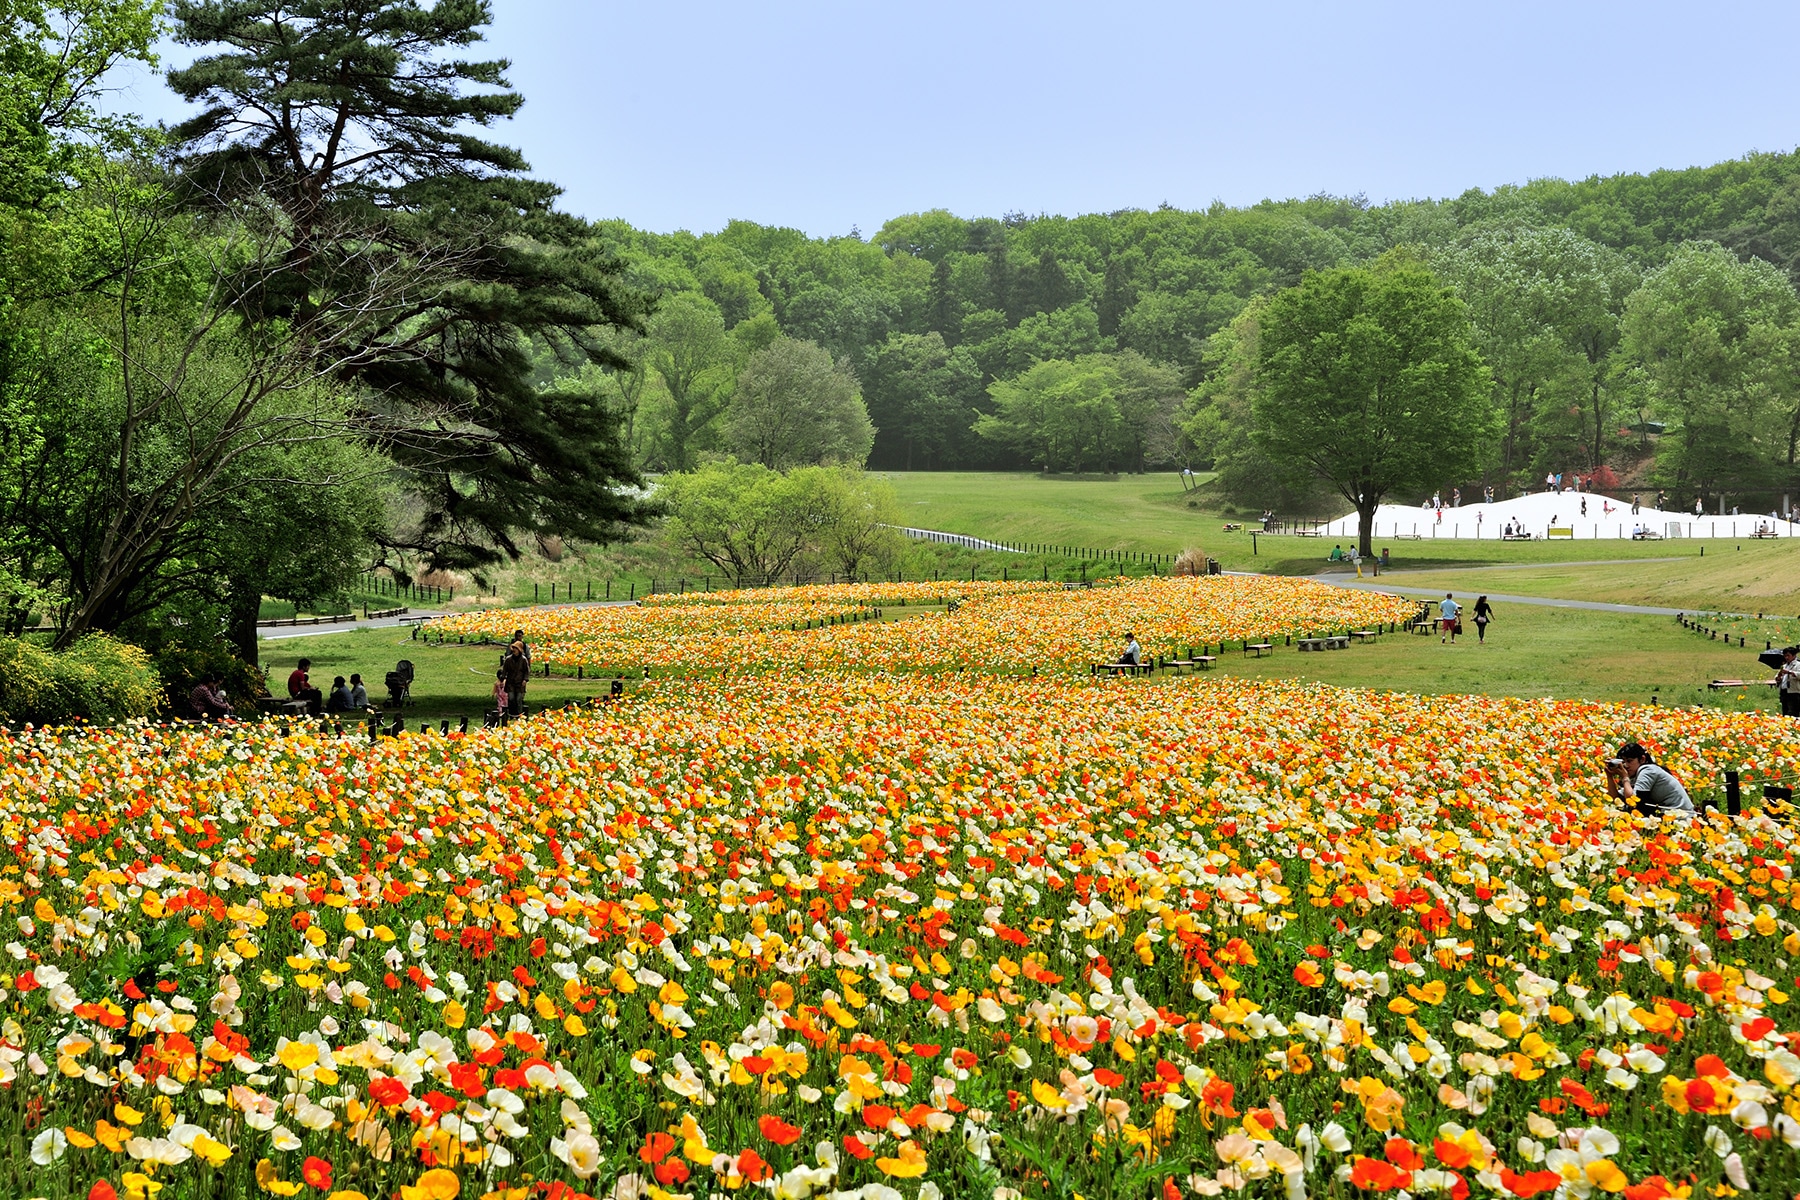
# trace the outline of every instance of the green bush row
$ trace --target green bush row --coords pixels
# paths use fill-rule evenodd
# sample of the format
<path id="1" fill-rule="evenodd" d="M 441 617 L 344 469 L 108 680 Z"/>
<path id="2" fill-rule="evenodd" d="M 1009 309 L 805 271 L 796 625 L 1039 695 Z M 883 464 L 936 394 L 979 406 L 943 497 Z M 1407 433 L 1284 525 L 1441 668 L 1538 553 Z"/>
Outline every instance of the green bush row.
<path id="1" fill-rule="evenodd" d="M 161 681 L 149 655 L 140 648 L 97 633 L 81 639 L 64 651 L 54 651 L 38 642 L 0 637 L 0 721 L 45 725 L 61 724 L 79 720 L 106 724 L 151 714 L 157 707 L 161 694 Z"/>

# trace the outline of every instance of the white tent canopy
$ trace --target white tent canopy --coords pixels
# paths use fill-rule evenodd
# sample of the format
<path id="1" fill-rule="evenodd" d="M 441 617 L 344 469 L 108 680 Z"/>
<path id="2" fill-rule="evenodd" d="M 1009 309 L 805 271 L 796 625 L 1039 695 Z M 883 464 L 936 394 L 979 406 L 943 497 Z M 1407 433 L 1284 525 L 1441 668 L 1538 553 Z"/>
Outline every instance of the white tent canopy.
<path id="1" fill-rule="evenodd" d="M 1795 537 L 1796 525 L 1777 514 L 1701 514 L 1660 510 L 1643 503 L 1635 514 L 1630 500 L 1600 493 L 1567 491 L 1535 493 L 1500 502 L 1450 506 L 1448 496 L 1442 508 L 1383 504 L 1373 519 L 1372 538 L 1420 538 L 1501 539 L 1510 527 L 1518 537 L 1628 540 L 1640 535 L 1661 538 L 1746 538 L 1759 536 Z M 1360 534 L 1360 518 L 1354 512 L 1326 524 L 1321 531 L 1324 536 L 1350 538 Z"/>

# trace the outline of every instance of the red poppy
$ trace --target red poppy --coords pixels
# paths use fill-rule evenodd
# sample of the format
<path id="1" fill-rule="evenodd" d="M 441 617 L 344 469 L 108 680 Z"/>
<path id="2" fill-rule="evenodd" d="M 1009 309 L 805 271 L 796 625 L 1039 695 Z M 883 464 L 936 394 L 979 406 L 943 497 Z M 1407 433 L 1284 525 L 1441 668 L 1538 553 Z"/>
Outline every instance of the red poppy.
<path id="1" fill-rule="evenodd" d="M 784 1146 L 790 1145 L 802 1136 L 802 1128 L 785 1121 L 773 1114 L 764 1114 L 759 1117 L 758 1125 L 762 1136 L 777 1145 Z"/>
<path id="2" fill-rule="evenodd" d="M 448 1072 L 451 1084 L 469 1098 L 480 1098 L 487 1090 L 483 1082 L 480 1069 L 475 1064 L 458 1062 L 449 1065 Z"/>
<path id="3" fill-rule="evenodd" d="M 654 1165 L 653 1173 L 659 1183 L 666 1187 L 679 1185 L 686 1182 L 690 1175 L 690 1170 L 686 1162 L 677 1156 Z"/>
<path id="4" fill-rule="evenodd" d="M 1096 1082 L 1107 1088 L 1116 1088 L 1122 1085 L 1125 1081 L 1123 1076 L 1106 1068 L 1097 1068 L 1093 1073 Z"/>
<path id="5" fill-rule="evenodd" d="M 1519 1173 L 1503 1167 L 1499 1173 L 1502 1184 L 1508 1191 L 1524 1200 L 1528 1200 L 1540 1194 L 1554 1191 L 1565 1182 L 1560 1174 L 1550 1171 L 1538 1171 Z"/>
<path id="6" fill-rule="evenodd" d="M 1730 1074 L 1730 1070 L 1724 1062 L 1717 1054 L 1702 1054 L 1695 1062 L 1695 1071 L 1697 1075 L 1714 1078 L 1727 1078 Z"/>
<path id="7" fill-rule="evenodd" d="M 843 1138 L 843 1145 L 847 1153 L 859 1160 L 867 1160 L 872 1157 L 873 1152 L 871 1148 L 858 1137 L 854 1135 L 850 1135 Z"/>
<path id="8" fill-rule="evenodd" d="M 773 1168 L 758 1155 L 754 1149 L 746 1148 L 738 1155 L 735 1166 L 736 1173 L 751 1183 L 758 1183 L 770 1178 L 773 1174 Z"/>
<path id="9" fill-rule="evenodd" d="M 651 1164 L 659 1163 L 671 1153 L 676 1145 L 676 1140 L 672 1135 L 662 1132 L 654 1132 L 647 1135 L 637 1154 L 641 1161 Z"/>
<path id="10" fill-rule="evenodd" d="M 306 1183 L 320 1190 L 331 1190 L 333 1169 L 331 1162 L 315 1156 L 309 1156 L 304 1161 L 302 1168 L 302 1177 Z"/>
<path id="11" fill-rule="evenodd" d="M 370 1082 L 368 1089 L 370 1097 L 377 1103 L 384 1106 L 397 1106 L 405 1102 L 410 1096 L 409 1088 L 404 1082 L 396 1078 L 384 1077 Z"/>
<path id="12" fill-rule="evenodd" d="M 1384 1154 L 1388 1161 L 1408 1172 L 1417 1171 L 1425 1165 L 1422 1157 L 1408 1140 L 1396 1137 L 1388 1139 L 1384 1148 Z"/>
<path id="13" fill-rule="evenodd" d="M 866 1124 L 872 1129 L 880 1130 L 885 1128 L 895 1115 L 895 1110 L 884 1105 L 866 1105 L 862 1110 L 862 1117 Z"/>
<path id="14" fill-rule="evenodd" d="M 100 1179 L 93 1184 L 88 1194 L 88 1200 L 118 1200 L 118 1195 L 116 1190 L 110 1182 L 104 1179 Z"/>
<path id="15" fill-rule="evenodd" d="M 1390 1163 L 1375 1159 L 1363 1157 L 1357 1159 L 1352 1171 L 1351 1182 L 1357 1187 L 1365 1190 L 1382 1191 L 1393 1190 L 1408 1186 L 1411 1181 L 1410 1173 L 1401 1170 Z"/>

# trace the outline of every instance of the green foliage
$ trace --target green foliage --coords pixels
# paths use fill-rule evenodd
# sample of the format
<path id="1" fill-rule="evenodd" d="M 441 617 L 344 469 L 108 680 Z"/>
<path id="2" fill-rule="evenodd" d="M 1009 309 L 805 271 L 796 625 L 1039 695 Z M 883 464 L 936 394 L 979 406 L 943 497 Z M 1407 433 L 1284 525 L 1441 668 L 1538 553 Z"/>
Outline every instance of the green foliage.
<path id="1" fill-rule="evenodd" d="M 802 467 L 783 474 L 759 463 L 728 461 L 707 463 L 691 473 L 665 476 L 659 483 L 658 497 L 670 514 L 664 534 L 679 552 L 710 563 L 740 585 L 758 584 L 787 574 L 828 570 L 851 576 L 878 574 L 902 553 L 897 503 L 890 485 L 853 470 L 829 467 Z"/>
<path id="2" fill-rule="evenodd" d="M 1274 458 L 1306 464 L 1356 508 L 1362 519 L 1361 549 L 1369 554 L 1373 513 L 1383 499 L 1397 491 L 1427 489 L 1443 479 L 1469 477 L 1480 469 L 1495 425 L 1485 368 L 1473 346 L 1466 306 L 1428 271 L 1403 256 L 1393 256 L 1373 270 L 1354 268 L 1315 273 L 1270 299 L 1261 323 L 1252 406 L 1257 443 Z"/>
<path id="3" fill-rule="evenodd" d="M 180 0 L 172 6 L 176 41 L 202 49 L 195 61 L 167 76 L 174 91 L 202 111 L 173 131 L 182 197 L 216 219 L 249 224 L 259 253 L 231 280 L 236 315 L 262 338 L 295 336 L 315 373 L 341 384 L 354 410 L 350 430 L 382 448 L 420 510 L 403 543 L 438 565 L 480 565 L 517 552 L 519 533 L 556 533 L 596 541 L 614 539 L 649 517 L 635 499 L 636 476 L 605 388 L 581 367 L 624 368 L 613 332 L 642 327 L 646 304 L 584 222 L 555 211 L 556 185 L 529 178 L 521 154 L 476 133 L 512 115 L 524 101 L 507 82 L 505 61 L 464 58 L 491 20 L 491 5 L 475 0 L 426 6 L 407 0 Z M 546 347 L 571 369 L 545 385 L 536 368 L 536 351 Z"/>
<path id="4" fill-rule="evenodd" d="M 1795 326 L 1800 304 L 1790 280 L 1766 262 L 1742 261 L 1719 245 L 1691 242 L 1650 275 L 1625 306 L 1622 351 L 1651 411 L 1671 418 L 1675 426 L 1663 439 L 1657 467 L 1677 490 L 1707 495 L 1718 490 L 1769 487 L 1775 483 L 1777 463 L 1792 466 L 1800 436 L 1800 327 Z"/>
<path id="5" fill-rule="evenodd" d="M 269 694 L 262 672 L 241 656 L 233 645 L 222 640 L 202 641 L 190 636 L 169 638 L 156 649 L 151 661 L 162 686 L 163 707 L 178 713 L 186 707 L 189 693 L 201 681 L 214 676 L 222 678 L 225 692 L 237 705 L 244 706 Z"/>
<path id="6" fill-rule="evenodd" d="M 1173 459 L 1173 418 L 1183 398 L 1176 372 L 1132 352 L 1117 354 L 1089 354 L 1070 361 L 1055 359 L 1038 363 L 1015 379 L 997 381 L 989 387 L 995 412 L 979 416 L 974 426 L 977 435 L 1009 447 L 1035 465 L 1050 471 L 1141 469 L 1149 462 L 1166 463 Z"/>
<path id="7" fill-rule="evenodd" d="M 829 353 L 811 342 L 782 338 L 751 356 L 740 376 L 727 414 L 728 440 L 739 458 L 779 470 L 808 465 L 841 464 L 860 467 L 867 457 L 875 434 L 861 392 L 847 359 L 833 360 Z"/>
<path id="8" fill-rule="evenodd" d="M 115 722 L 149 715 L 156 708 L 160 694 L 159 679 L 148 655 L 137 647 L 97 634 L 81 638 L 64 651 L 53 651 L 31 640 L 15 638 L 0 639 L 0 719 L 13 723 L 64 724 L 76 721 Z"/>

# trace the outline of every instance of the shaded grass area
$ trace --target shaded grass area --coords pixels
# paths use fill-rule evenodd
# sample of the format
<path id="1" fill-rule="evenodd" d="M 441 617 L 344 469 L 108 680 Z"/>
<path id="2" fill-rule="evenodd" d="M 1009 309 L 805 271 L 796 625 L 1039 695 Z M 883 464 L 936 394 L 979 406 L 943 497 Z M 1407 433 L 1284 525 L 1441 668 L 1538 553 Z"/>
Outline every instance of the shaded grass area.
<path id="1" fill-rule="evenodd" d="M 471 718 L 472 724 L 479 724 L 482 714 L 492 706 L 492 692 L 501 649 L 496 646 L 429 646 L 410 638 L 410 629 L 381 628 L 263 642 L 262 659 L 272 692 L 283 693 L 286 677 L 301 656 L 312 659 L 311 680 L 327 691 L 333 676 L 361 672 L 373 703 L 386 707 L 385 675 L 403 658 L 414 663 L 413 704 L 404 709 L 407 721 Z M 532 678 L 526 696 L 533 708 L 559 705 L 605 694 L 609 679 Z"/>

